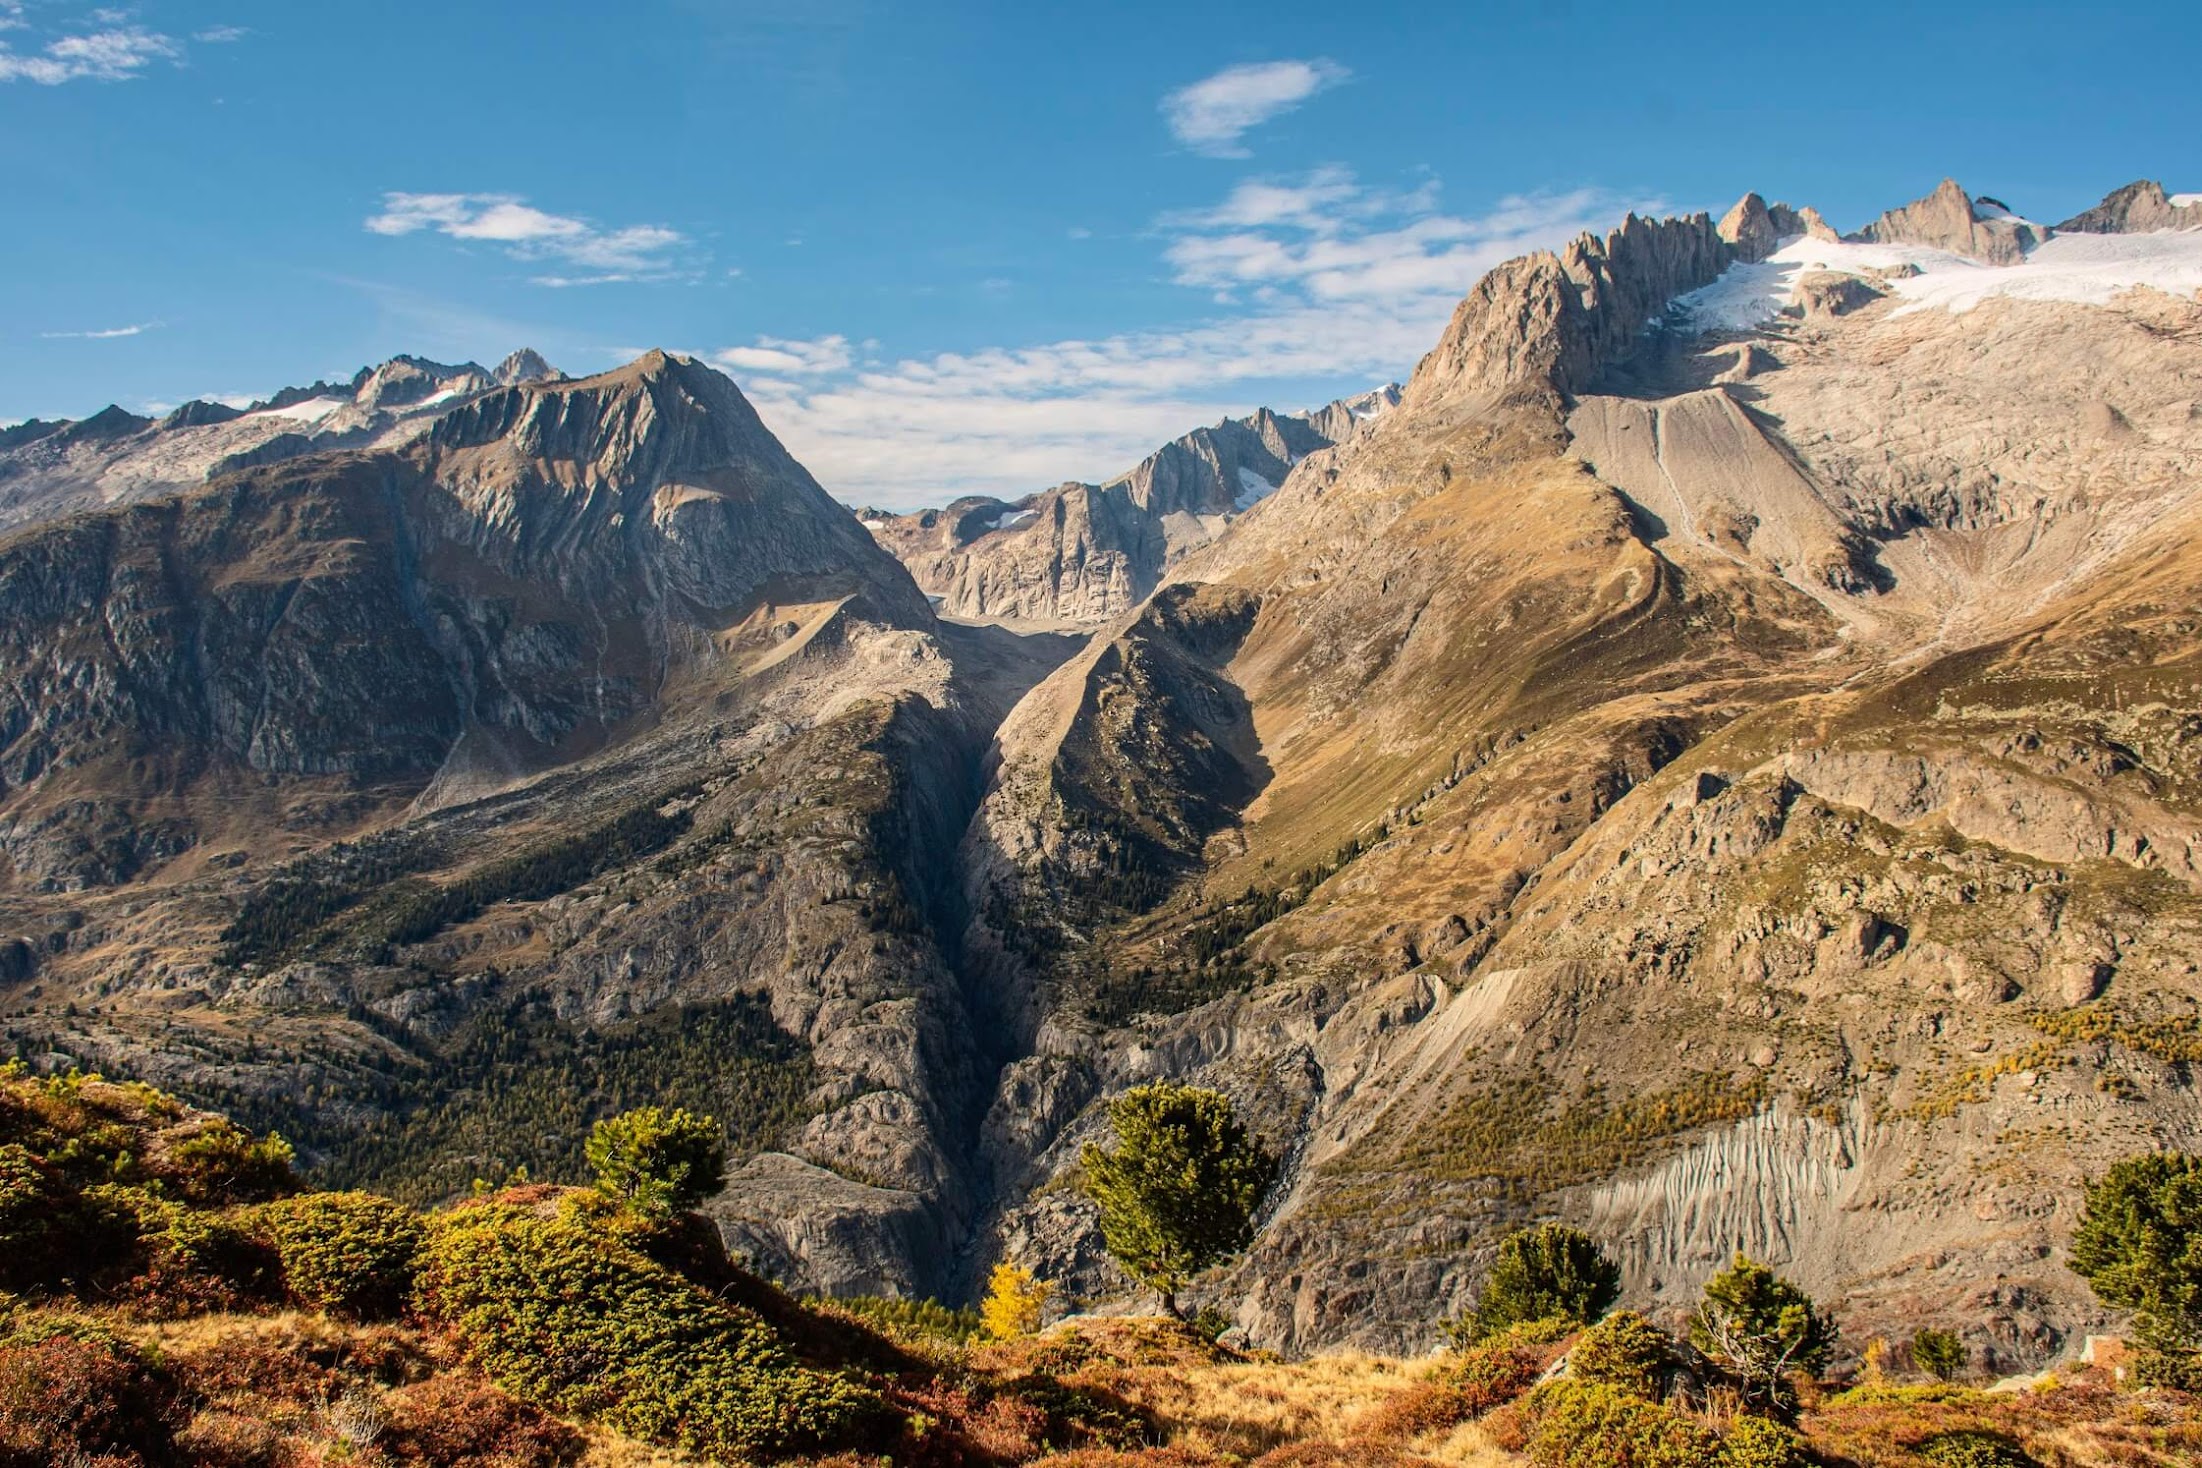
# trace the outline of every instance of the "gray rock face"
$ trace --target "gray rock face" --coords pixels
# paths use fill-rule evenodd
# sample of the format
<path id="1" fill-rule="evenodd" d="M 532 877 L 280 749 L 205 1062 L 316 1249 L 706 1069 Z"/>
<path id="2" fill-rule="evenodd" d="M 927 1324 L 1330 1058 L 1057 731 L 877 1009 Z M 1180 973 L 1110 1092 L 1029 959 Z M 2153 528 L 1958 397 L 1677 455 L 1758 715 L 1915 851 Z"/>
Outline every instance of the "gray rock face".
<path id="1" fill-rule="evenodd" d="M 1342 442 L 1375 422 L 1399 404 L 1404 389 L 1401 384 L 1394 383 L 1378 389 L 1334 402 L 1303 416 L 1321 437 L 1331 444 Z"/>
<path id="2" fill-rule="evenodd" d="M 2202 202 L 2175 207 L 2160 184 L 2142 179 L 2112 192 L 2098 205 L 2055 227 L 2062 232 L 2091 233 L 2139 233 L 2202 228 Z"/>
<path id="3" fill-rule="evenodd" d="M 1976 200 L 1952 179 L 1945 179 L 1934 192 L 1907 206 L 1886 212 L 1856 236 L 1868 242 L 1919 244 L 1975 258 L 1994 265 L 2012 265 L 2023 260 L 2025 251 L 2049 237 L 2050 230 L 2013 216 L 1993 200 Z"/>

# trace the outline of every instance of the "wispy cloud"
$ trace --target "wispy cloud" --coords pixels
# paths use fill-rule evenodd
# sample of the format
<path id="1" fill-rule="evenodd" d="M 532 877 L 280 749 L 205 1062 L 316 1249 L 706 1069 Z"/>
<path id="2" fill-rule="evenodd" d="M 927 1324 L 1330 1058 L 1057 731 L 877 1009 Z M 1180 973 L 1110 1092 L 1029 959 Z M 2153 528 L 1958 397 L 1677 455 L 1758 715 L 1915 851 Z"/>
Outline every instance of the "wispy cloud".
<path id="1" fill-rule="evenodd" d="M 759 336 L 753 346 L 724 349 L 712 354 L 712 360 L 736 371 L 796 374 L 801 375 L 835 372 L 849 367 L 853 360 L 849 343 L 843 335 L 830 335 L 811 340 L 796 340 Z"/>
<path id="2" fill-rule="evenodd" d="M 114 328 L 40 333 L 42 339 L 55 340 L 71 339 L 94 340 L 104 340 L 133 337 L 158 328 L 162 322 L 146 322 Z"/>
<path id="3" fill-rule="evenodd" d="M 677 255 L 690 242 L 681 232 L 659 225 L 638 225 L 606 229 L 580 217 L 552 213 L 534 207 L 518 196 L 505 194 L 392 192 L 384 194 L 382 210 L 365 221 L 367 230 L 384 236 L 402 236 L 428 230 L 459 240 L 500 245 L 515 259 L 532 262 L 557 262 L 582 269 L 580 274 L 551 273 L 532 277 L 535 284 L 556 287 L 672 279 L 686 276 Z"/>
<path id="4" fill-rule="evenodd" d="M 1222 159 L 1248 156 L 1241 140 L 1250 129 L 1293 109 L 1317 93 L 1350 77 L 1348 69 L 1325 58 L 1235 65 L 1165 96 L 1159 106 L 1174 138 L 1194 151 Z"/>
<path id="5" fill-rule="evenodd" d="M 34 54 L 23 54 L 0 42 L 0 82 L 26 81 L 52 87 L 78 80 L 115 82 L 133 79 L 158 60 L 180 60 L 184 48 L 172 37 L 128 22 L 122 12 L 96 11 L 87 20 L 100 29 L 74 31 L 49 40 Z M 17 5 L 0 11 L 0 31 L 29 28 L 24 10 Z"/>
<path id="6" fill-rule="evenodd" d="M 1208 298 L 1208 308 L 1178 327 L 1096 338 L 883 360 L 831 336 L 807 344 L 768 339 L 710 354 L 739 375 L 771 425 L 832 491 L 850 500 L 901 508 L 976 492 L 1012 497 L 1069 479 L 1105 477 L 1194 426 L 1259 406 L 1292 407 L 1315 384 L 1358 388 L 1405 375 L 1434 343 L 1459 298 L 1491 265 L 1614 220 L 1627 201 L 1592 189 L 1504 199 L 1475 215 L 1443 212 L 1434 181 L 1401 191 L 1367 187 L 1346 170 L 1326 167 L 1302 176 L 1244 180 L 1215 206 L 1158 220 L 1163 259 L 1177 283 Z"/>
<path id="7" fill-rule="evenodd" d="M 228 44 L 241 41 L 252 33 L 247 27 L 226 24 L 213 26 L 193 33 L 191 39 L 195 42 L 205 44 Z"/>

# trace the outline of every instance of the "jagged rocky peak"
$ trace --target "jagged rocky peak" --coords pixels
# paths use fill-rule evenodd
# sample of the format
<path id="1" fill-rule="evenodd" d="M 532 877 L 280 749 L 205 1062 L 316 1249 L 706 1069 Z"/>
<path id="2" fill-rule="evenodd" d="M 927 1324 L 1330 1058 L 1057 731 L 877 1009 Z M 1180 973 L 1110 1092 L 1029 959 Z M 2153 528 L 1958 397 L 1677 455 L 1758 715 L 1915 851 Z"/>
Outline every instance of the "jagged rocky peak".
<path id="1" fill-rule="evenodd" d="M 63 431 L 63 436 L 74 443 L 120 438 L 140 432 L 151 426 L 153 420 L 129 412 L 118 405 L 110 404 L 99 412 L 69 425 Z"/>
<path id="2" fill-rule="evenodd" d="M 1603 238 L 1585 232 L 1557 254 L 1543 250 L 1508 261 L 1487 273 L 1465 296 L 1437 347 L 1419 363 L 1406 395 L 1426 401 L 1457 398 L 1486 404 L 1580 392 L 1604 370 L 1626 358 L 1652 320 L 1677 296 L 1709 284 L 1740 257 L 1736 246 L 1702 213 L 1653 221 L 1632 213 Z"/>
<path id="3" fill-rule="evenodd" d="M 1801 235 L 1825 241 L 1838 241 L 1839 236 L 1814 207 L 1796 209 L 1785 203 L 1768 204 L 1757 192 L 1748 192 L 1732 207 L 1717 226 L 1717 234 L 1734 248 L 1738 260 L 1753 264 L 1773 254 L 1786 241 Z"/>
<path id="4" fill-rule="evenodd" d="M 771 578 L 830 578 L 843 594 L 863 593 L 873 613 L 900 626 L 930 626 L 932 615 L 918 586 L 845 506 L 834 500 L 772 434 L 730 378 L 695 359 L 655 349 L 625 366 L 587 378 L 538 381 L 494 390 L 458 406 L 438 420 L 414 450 L 439 482 L 460 492 L 492 541 L 509 544 L 510 565 L 570 570 L 568 549 L 610 538 L 638 537 L 656 544 L 657 578 L 699 607 L 733 607 Z"/>
<path id="5" fill-rule="evenodd" d="M 582 486 L 663 483 L 670 477 L 763 471 L 814 483 L 771 434 L 731 379 L 691 358 L 656 349 L 619 368 L 592 377 L 528 382 L 494 391 L 452 411 L 428 435 L 435 449 L 449 451 L 497 446 L 518 460 L 568 466 Z"/>
<path id="6" fill-rule="evenodd" d="M 1932 193 L 1903 207 L 1886 212 L 1858 233 L 1856 240 L 1872 243 L 1898 243 L 1922 245 L 2000 265 L 2020 264 L 2028 250 L 2045 241 L 2052 231 L 2016 215 L 1997 199 L 1970 196 L 1954 179 L 1946 178 Z"/>
<path id="7" fill-rule="evenodd" d="M 473 363 L 452 366 L 403 354 L 364 372 L 355 382 L 352 398 L 360 408 L 393 410 L 482 391 L 492 385 L 484 369 Z"/>
<path id="8" fill-rule="evenodd" d="M 2160 183 L 2142 179 L 2111 192 L 2099 205 L 2057 225 L 2057 231 L 2079 233 L 2142 233 L 2170 230 L 2202 229 L 2202 194 L 2168 195 Z"/>
<path id="9" fill-rule="evenodd" d="M 1382 387 L 1335 401 L 1301 415 L 1317 432 L 1332 443 L 1342 442 L 1364 424 L 1375 421 L 1399 404 L 1403 390 L 1400 383 L 1390 383 Z"/>
<path id="10" fill-rule="evenodd" d="M 513 352 L 501 361 L 490 375 L 499 386 L 512 386 L 520 383 L 563 378 L 563 374 L 534 349 L 523 347 Z"/>
<path id="11" fill-rule="evenodd" d="M 180 405 L 160 420 L 159 427 L 164 430 L 204 426 L 230 422 L 243 415 L 243 410 L 218 402 L 202 399 L 196 399 Z"/>

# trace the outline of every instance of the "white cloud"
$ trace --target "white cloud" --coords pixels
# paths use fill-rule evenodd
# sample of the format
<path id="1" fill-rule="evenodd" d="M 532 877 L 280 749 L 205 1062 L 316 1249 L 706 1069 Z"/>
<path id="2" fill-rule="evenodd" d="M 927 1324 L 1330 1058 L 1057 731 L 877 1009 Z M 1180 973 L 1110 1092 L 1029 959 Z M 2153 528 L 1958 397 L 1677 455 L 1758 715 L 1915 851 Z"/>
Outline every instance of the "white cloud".
<path id="1" fill-rule="evenodd" d="M 249 28 L 235 25 L 218 25 L 193 33 L 192 40 L 204 44 L 227 44 L 239 41 L 251 34 Z"/>
<path id="2" fill-rule="evenodd" d="M 429 230 L 463 241 L 478 241 L 503 246 L 512 257 L 528 261 L 556 261 L 583 268 L 589 274 L 549 274 L 533 277 L 536 284 L 554 287 L 671 279 L 683 275 L 677 253 L 689 243 L 685 234 L 660 225 L 638 225 L 606 230 L 581 217 L 553 214 L 530 205 L 518 196 L 500 194 L 391 192 L 384 194 L 382 210 L 365 221 L 367 230 L 384 236 L 401 236 Z"/>
<path id="3" fill-rule="evenodd" d="M 95 22 L 110 25 L 108 29 L 61 36 L 46 43 L 38 55 L 23 55 L 0 43 L 0 82 L 23 80 L 52 87 L 76 80 L 121 81 L 136 77 L 155 61 L 180 59 L 183 47 L 171 37 L 136 25 L 117 24 L 121 18 L 114 12 L 96 12 Z M 17 29 L 26 25 L 19 7 L 0 17 L 0 29 Z"/>
<path id="4" fill-rule="evenodd" d="M 43 339 L 54 340 L 71 339 L 102 340 L 133 337 L 161 326 L 160 322 L 148 322 L 107 329 L 49 332 L 40 333 Z"/>
<path id="5" fill-rule="evenodd" d="M 1368 188 L 1343 169 L 1328 168 L 1298 178 L 1244 181 L 1214 208 L 1162 218 L 1163 254 L 1178 283 L 1210 298 L 1208 312 L 1175 328 L 888 361 L 838 362 L 847 345 L 835 336 L 804 344 L 771 339 L 710 354 L 721 365 L 769 375 L 743 381 L 769 423 L 830 490 L 846 500 L 902 508 L 980 492 L 1011 498 L 1071 478 L 1104 479 L 1193 427 L 1260 406 L 1293 407 L 1305 391 L 1356 389 L 1406 375 L 1437 339 L 1459 299 L 1491 265 L 1615 220 L 1621 201 L 1590 190 L 1510 198 L 1472 217 L 1439 212 L 1434 184 L 1398 193 Z"/>
<path id="6" fill-rule="evenodd" d="M 1334 62 L 1319 58 L 1311 60 L 1290 60 L 1233 66 L 1165 96 L 1159 106 L 1173 135 L 1182 144 L 1207 156 L 1232 158 L 1248 156 L 1240 140 L 1248 130 L 1295 107 L 1326 88 L 1346 80 L 1351 72 Z"/>
<path id="7" fill-rule="evenodd" d="M 727 348 L 712 354 L 711 360 L 725 367 L 746 372 L 809 374 L 837 372 L 850 366 L 853 359 L 847 339 L 841 335 L 831 335 L 807 341 L 759 336 L 754 346 Z"/>

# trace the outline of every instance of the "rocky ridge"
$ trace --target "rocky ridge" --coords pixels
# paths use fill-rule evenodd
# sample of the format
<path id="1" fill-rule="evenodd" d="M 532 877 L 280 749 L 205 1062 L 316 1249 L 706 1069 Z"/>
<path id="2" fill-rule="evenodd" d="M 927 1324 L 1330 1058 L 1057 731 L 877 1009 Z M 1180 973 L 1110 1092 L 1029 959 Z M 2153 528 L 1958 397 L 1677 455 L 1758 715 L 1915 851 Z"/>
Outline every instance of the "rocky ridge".
<path id="1" fill-rule="evenodd" d="M 348 380 L 289 387 L 243 407 L 205 400 L 187 402 L 157 419 L 135 415 L 113 405 L 82 421 L 33 421 L 0 430 L 0 531 L 103 505 L 128 503 L 195 486 L 229 472 L 336 449 L 397 447 L 410 441 L 453 406 L 498 387 L 559 376 L 539 354 L 522 348 L 491 372 L 471 363 L 454 366 L 405 355 L 361 370 Z"/>
<path id="2" fill-rule="evenodd" d="M 1395 385 L 1302 414 L 1281 415 L 1268 410 L 1194 430 L 1104 484 L 1069 483 L 1011 503 L 981 496 L 959 499 L 942 509 L 897 516 L 863 511 L 864 524 L 901 559 L 945 615 L 1044 626 L 1091 626 L 1121 615 L 1144 599 L 1174 562 L 1219 534 L 1231 521 L 1275 490 L 1299 460 L 1375 420 L 1399 400 Z"/>

